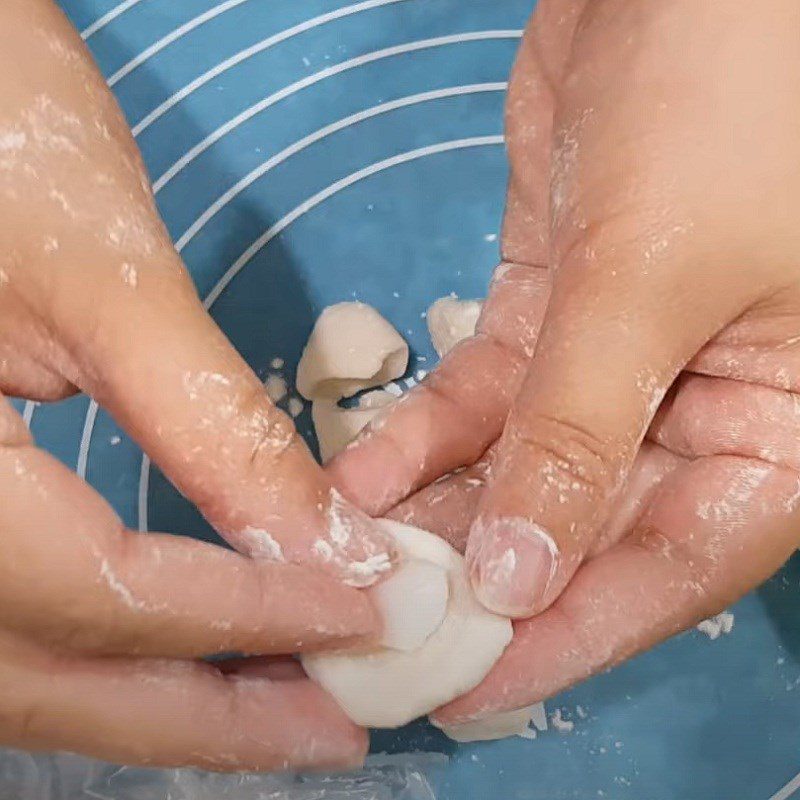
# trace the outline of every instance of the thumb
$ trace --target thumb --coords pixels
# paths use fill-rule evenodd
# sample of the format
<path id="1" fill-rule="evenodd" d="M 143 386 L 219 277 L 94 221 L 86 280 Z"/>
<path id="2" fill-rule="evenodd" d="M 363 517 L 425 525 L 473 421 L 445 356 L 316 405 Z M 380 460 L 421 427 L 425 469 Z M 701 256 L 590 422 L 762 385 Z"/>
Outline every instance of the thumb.
<path id="1" fill-rule="evenodd" d="M 667 269 L 653 281 L 615 264 L 615 270 L 572 268 L 566 263 L 559 269 L 535 356 L 502 436 L 496 464 L 471 529 L 467 555 L 476 592 L 487 608 L 509 616 L 526 617 L 545 609 L 558 597 L 587 553 L 609 513 L 614 500 L 625 481 L 655 411 L 681 368 L 721 325 L 727 309 L 699 310 L 697 302 L 677 303 L 663 298 L 687 297 L 685 287 L 677 292 Z M 692 297 L 710 295 L 693 291 Z"/>
<path id="2" fill-rule="evenodd" d="M 62 329 L 78 356 L 80 368 L 74 381 L 115 416 L 185 496 L 194 502 L 213 526 L 239 550 L 249 555 L 289 563 L 312 563 L 352 585 L 368 585 L 391 566 L 392 549 L 378 525 L 338 495 L 296 431 L 291 419 L 270 402 L 262 384 L 203 308 L 175 252 L 165 252 L 162 263 L 140 268 L 134 287 L 117 280 L 104 285 L 104 302 L 79 312 L 80 329 L 74 323 L 77 305 L 74 296 L 62 318 Z M 82 335 L 87 314 L 92 324 L 93 336 Z"/>

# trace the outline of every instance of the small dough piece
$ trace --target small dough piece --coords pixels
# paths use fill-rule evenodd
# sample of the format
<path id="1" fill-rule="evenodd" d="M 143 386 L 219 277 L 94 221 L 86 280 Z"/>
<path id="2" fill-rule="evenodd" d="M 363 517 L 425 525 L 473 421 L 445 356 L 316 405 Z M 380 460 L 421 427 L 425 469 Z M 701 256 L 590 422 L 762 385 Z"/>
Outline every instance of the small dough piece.
<path id="1" fill-rule="evenodd" d="M 390 577 L 369 590 L 370 597 L 383 617 L 383 630 L 381 640 L 384 647 L 408 652 L 418 649 L 441 625 L 446 614 L 449 595 L 448 573 L 441 566 L 425 560 L 409 559 L 403 562 Z"/>
<path id="2" fill-rule="evenodd" d="M 341 407 L 334 401 L 319 399 L 314 401 L 312 407 L 312 419 L 318 440 L 322 464 L 326 463 L 335 455 L 347 447 L 370 422 L 380 414 L 383 409 L 396 402 L 397 398 L 385 390 L 376 390 L 366 394 L 362 397 L 358 406 L 350 408 Z"/>
<path id="3" fill-rule="evenodd" d="M 286 381 L 282 376 L 275 374 L 269 374 L 265 381 L 265 387 L 267 395 L 274 405 L 285 398 L 288 392 Z"/>
<path id="4" fill-rule="evenodd" d="M 474 335 L 476 327 L 483 305 L 482 301 L 474 300 L 461 300 L 452 296 L 447 296 L 435 301 L 428 310 L 426 315 L 429 333 L 435 349 L 439 356 L 443 357 L 461 341 Z"/>
<path id="5" fill-rule="evenodd" d="M 352 720 L 363 726 L 390 728 L 401 726 L 474 688 L 487 675 L 513 637 L 511 621 L 491 613 L 478 602 L 471 589 L 464 559 L 443 540 L 425 531 L 386 519 L 382 523 L 393 536 L 402 559 L 429 561 L 447 571 L 449 594 L 446 614 L 441 624 L 418 649 L 408 652 L 383 647 L 367 653 L 309 653 L 300 657 L 307 674 L 333 696 Z M 416 602 L 415 598 L 407 598 L 403 605 L 407 607 Z"/>
<path id="6" fill-rule="evenodd" d="M 449 726 L 444 725 L 438 726 L 448 737 L 458 742 L 488 741 L 515 736 L 530 738 L 535 737 L 535 731 L 531 731 L 530 724 L 539 703 L 521 709 L 504 712 L 476 721 Z"/>
<path id="7" fill-rule="evenodd" d="M 403 375 L 408 363 L 408 345 L 399 333 L 371 306 L 358 302 L 345 302 L 325 308 L 316 323 L 304 350 L 298 368 L 296 385 L 300 394 L 309 400 L 326 399 L 332 401 L 351 396 L 361 390 L 384 384 Z"/>
<path id="8" fill-rule="evenodd" d="M 301 399 L 293 396 L 288 400 L 287 407 L 288 412 L 293 419 L 295 419 L 301 415 L 305 407 L 305 405 Z"/>

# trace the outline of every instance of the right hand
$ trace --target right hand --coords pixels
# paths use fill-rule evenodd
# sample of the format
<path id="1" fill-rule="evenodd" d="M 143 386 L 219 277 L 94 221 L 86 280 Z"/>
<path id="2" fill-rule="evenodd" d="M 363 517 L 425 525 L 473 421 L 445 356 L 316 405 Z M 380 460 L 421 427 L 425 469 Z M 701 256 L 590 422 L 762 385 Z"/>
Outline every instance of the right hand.
<path id="1" fill-rule="evenodd" d="M 491 609 L 517 618 L 514 641 L 481 686 L 435 714 L 440 723 L 455 724 L 535 703 L 722 610 L 773 573 L 797 549 L 800 514 L 800 459 L 796 448 L 800 391 L 800 280 L 795 202 L 800 192 L 797 3 L 783 0 L 753 4 L 707 0 L 540 0 L 523 42 L 509 90 L 507 130 L 512 170 L 499 267 L 475 337 L 459 346 L 381 425 L 329 465 L 343 489 L 363 507 L 380 514 L 410 495 L 393 513 L 459 540 L 457 525 L 470 528 L 466 554 L 477 596 Z M 458 516 L 438 526 L 447 503 L 457 506 Z M 431 485 L 445 473 L 470 464 L 470 469 Z"/>
<path id="2" fill-rule="evenodd" d="M 226 674 L 196 659 L 226 652 L 269 655 L 350 643 L 374 636 L 380 624 L 366 596 L 342 583 L 367 586 L 394 555 L 386 537 L 368 517 L 342 500 L 311 456 L 287 416 L 270 404 L 260 382 L 205 312 L 158 216 L 138 151 L 117 106 L 76 33 L 50 0 L 5 0 L 0 6 L 0 375 L 0 393 L 37 400 L 53 400 L 81 390 L 105 406 L 224 537 L 251 558 L 182 537 L 131 534 L 99 496 L 53 458 L 36 449 L 20 417 L 0 395 L 0 743 L 18 747 L 75 750 L 119 762 L 155 765 L 191 765 L 228 770 L 353 766 L 363 760 L 368 739 L 321 690 L 285 663 Z"/>

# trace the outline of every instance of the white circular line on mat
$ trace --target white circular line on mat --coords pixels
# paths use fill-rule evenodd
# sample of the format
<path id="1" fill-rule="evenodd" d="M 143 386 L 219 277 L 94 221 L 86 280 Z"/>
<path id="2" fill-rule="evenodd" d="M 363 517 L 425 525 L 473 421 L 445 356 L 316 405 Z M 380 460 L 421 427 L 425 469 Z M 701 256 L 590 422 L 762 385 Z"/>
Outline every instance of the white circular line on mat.
<path id="1" fill-rule="evenodd" d="M 176 249 L 180 253 L 212 218 L 242 192 L 265 174 L 294 155 L 335 133 L 360 122 L 401 108 L 424 103 L 433 100 L 481 93 L 505 91 L 507 87 L 507 82 L 491 82 L 487 83 L 472 84 L 433 90 L 404 97 L 357 112 L 321 128 L 292 144 L 262 163 L 225 192 L 198 217 L 176 241 Z"/>
<path id="2" fill-rule="evenodd" d="M 209 310 L 238 273 L 262 248 L 291 224 L 310 210 L 344 189 L 368 177 L 392 167 L 434 154 L 472 147 L 503 144 L 505 138 L 501 135 L 493 135 L 460 139 L 427 146 L 393 156 L 356 171 L 325 188 L 302 203 L 274 224 L 246 250 L 231 266 L 208 294 L 202 305 Z"/>
<path id="3" fill-rule="evenodd" d="M 22 418 L 27 427 L 30 428 L 31 423 L 37 404 L 33 401 L 28 400 L 24 404 Z"/>
<path id="4" fill-rule="evenodd" d="M 236 7 L 250 0 L 226 0 L 177 28 L 147 48 L 128 62 L 107 80 L 109 87 L 113 86 L 140 66 L 150 58 L 187 34 L 211 20 Z"/>
<path id="5" fill-rule="evenodd" d="M 281 89 L 248 108 L 218 128 L 189 150 L 153 183 L 153 189 L 156 194 L 179 173 L 210 147 L 236 128 L 262 111 L 280 101 L 316 83 L 343 72 L 372 62 L 402 54 L 453 44 L 474 41 L 521 38 L 522 30 L 488 30 L 442 36 L 401 44 L 362 55 L 322 70 Z"/>
<path id="6" fill-rule="evenodd" d="M 499 145 L 503 144 L 505 138 L 501 135 L 491 135 L 447 141 L 420 148 L 393 156 L 363 168 L 330 185 L 303 202 L 273 225 L 242 253 L 221 278 L 204 300 L 204 307 L 209 310 L 241 269 L 265 246 L 296 220 L 337 193 L 368 177 L 396 166 L 439 153 L 482 146 Z M 148 503 L 150 468 L 150 459 L 144 454 L 141 465 L 138 498 L 138 528 L 140 532 L 148 532 Z"/>
<path id="7" fill-rule="evenodd" d="M 125 0 L 95 21 L 86 28 L 80 34 L 83 40 L 87 40 L 95 33 L 106 26 L 115 19 L 140 2 L 142 0 Z"/>
<path id="8" fill-rule="evenodd" d="M 179 239 L 176 244 L 176 250 L 180 253 L 196 234 L 224 207 L 256 180 L 278 165 L 309 146 L 342 129 L 354 125 L 363 120 L 403 107 L 443 98 L 492 91 L 503 91 L 508 87 L 506 82 L 496 82 L 452 87 L 420 93 L 375 106 L 344 118 L 320 129 L 287 147 L 260 165 L 225 193 L 200 216 Z M 85 478 L 94 427 L 98 410 L 97 402 L 90 400 L 85 419 L 79 449 L 76 471 L 81 478 Z"/>
<path id="9" fill-rule="evenodd" d="M 138 496 L 138 530 L 141 534 L 149 531 L 148 515 L 149 511 L 148 506 L 150 476 L 151 472 L 150 469 L 151 461 L 147 455 L 143 453 L 140 471 L 139 487 Z"/>
<path id="10" fill-rule="evenodd" d="M 221 62 L 183 87 L 150 112 L 131 128 L 135 138 L 181 101 L 198 89 L 221 74 L 255 55 L 268 49 L 277 44 L 292 38 L 304 32 L 332 21 L 375 8 L 408 0 L 368 0 L 340 8 L 305 21 L 264 39 Z"/>
<path id="11" fill-rule="evenodd" d="M 769 800 L 788 800 L 800 790 L 800 773 L 799 773 L 780 790 L 770 797 Z"/>
<path id="12" fill-rule="evenodd" d="M 88 463 L 89 452 L 93 430 L 98 412 L 98 404 L 91 397 L 86 414 L 80 443 L 76 468 L 76 473 L 81 478 L 85 480 Z"/>

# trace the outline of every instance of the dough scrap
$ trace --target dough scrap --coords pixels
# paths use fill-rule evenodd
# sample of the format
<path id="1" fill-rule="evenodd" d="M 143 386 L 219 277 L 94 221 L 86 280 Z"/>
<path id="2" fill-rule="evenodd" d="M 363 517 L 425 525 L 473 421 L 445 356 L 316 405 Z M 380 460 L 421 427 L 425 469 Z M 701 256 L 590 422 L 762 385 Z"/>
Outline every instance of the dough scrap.
<path id="1" fill-rule="evenodd" d="M 289 398 L 287 405 L 288 412 L 293 419 L 295 419 L 301 415 L 305 407 L 305 405 L 301 399 L 293 396 Z"/>
<path id="2" fill-rule="evenodd" d="M 448 737 L 458 742 L 486 741 L 500 739 L 515 736 L 521 736 L 525 738 L 534 738 L 535 732 L 530 729 L 530 723 L 540 704 L 536 704 L 520 709 L 500 713 L 477 721 L 448 726 L 444 725 L 437 725 Z"/>
<path id="3" fill-rule="evenodd" d="M 298 368 L 296 385 L 300 395 L 311 400 L 326 399 L 334 402 L 344 397 L 349 397 L 361 390 L 384 384 L 403 375 L 407 367 L 409 354 L 408 345 L 399 333 L 371 306 L 358 302 L 345 302 L 326 307 L 317 320 L 302 355 Z"/>
<path id="4" fill-rule="evenodd" d="M 269 374 L 265 381 L 265 389 L 268 396 L 272 403 L 276 404 L 285 398 L 288 392 L 287 384 L 285 380 L 282 376 L 275 374 Z"/>
<path id="5" fill-rule="evenodd" d="M 364 726 L 390 728 L 401 726 L 472 689 L 482 680 L 501 655 L 512 638 L 512 625 L 508 619 L 492 614 L 479 603 L 472 591 L 463 558 L 443 540 L 425 531 L 385 519 L 382 523 L 393 536 L 401 558 L 428 561 L 447 571 L 449 587 L 447 612 L 441 624 L 424 642 L 422 646 L 410 652 L 382 647 L 367 653 L 310 653 L 302 656 L 302 663 L 308 675 L 330 693 L 353 721 Z M 416 598 L 408 598 L 404 605 L 412 605 Z"/>
<path id="6" fill-rule="evenodd" d="M 429 333 L 435 349 L 439 356 L 443 357 L 461 341 L 474 335 L 476 327 L 483 305 L 482 301 L 474 300 L 461 300 L 452 296 L 447 296 L 435 301 L 428 310 L 426 315 Z"/>
<path id="7" fill-rule="evenodd" d="M 335 401 L 320 399 L 314 401 L 312 405 L 312 418 L 318 441 L 322 464 L 326 463 L 355 439 L 362 430 L 386 408 L 398 400 L 395 396 L 384 390 L 374 390 L 361 397 L 358 406 L 347 408 L 340 407 Z"/>

